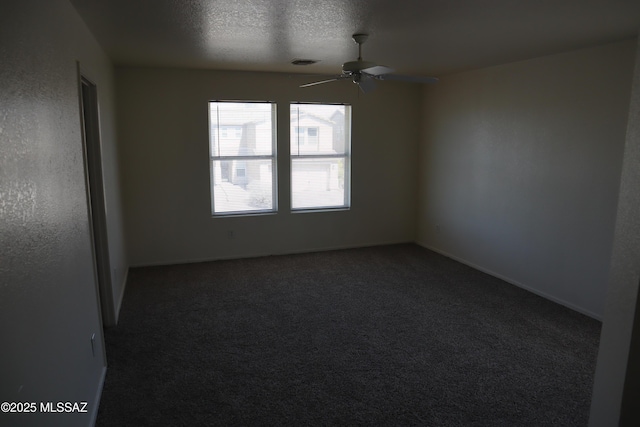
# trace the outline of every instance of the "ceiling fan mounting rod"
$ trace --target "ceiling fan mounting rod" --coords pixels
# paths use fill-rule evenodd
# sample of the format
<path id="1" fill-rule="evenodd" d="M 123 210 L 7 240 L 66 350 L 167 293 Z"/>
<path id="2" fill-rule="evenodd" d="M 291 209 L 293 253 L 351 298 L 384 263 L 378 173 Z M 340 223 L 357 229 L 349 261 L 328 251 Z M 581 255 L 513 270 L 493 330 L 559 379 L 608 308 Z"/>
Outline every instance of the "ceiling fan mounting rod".
<path id="1" fill-rule="evenodd" d="M 368 34 L 362 33 L 356 33 L 358 34 L 353 34 L 352 38 L 358 45 L 358 61 L 362 61 L 362 44 L 367 40 L 368 36 Z"/>

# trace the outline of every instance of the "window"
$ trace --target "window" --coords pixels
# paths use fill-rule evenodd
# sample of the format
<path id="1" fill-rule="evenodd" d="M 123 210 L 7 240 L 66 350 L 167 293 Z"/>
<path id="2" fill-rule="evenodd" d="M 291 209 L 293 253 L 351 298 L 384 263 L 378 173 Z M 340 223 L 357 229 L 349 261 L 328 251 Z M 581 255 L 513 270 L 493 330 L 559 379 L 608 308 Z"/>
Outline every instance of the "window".
<path id="1" fill-rule="evenodd" d="M 272 212 L 276 210 L 275 193 L 275 104 L 262 102 L 212 102 L 209 105 L 210 139 L 210 156 L 212 199 L 212 214 L 219 215 L 265 212 Z"/>
<path id="2" fill-rule="evenodd" d="M 296 210 L 347 208 L 350 204 L 350 137 L 351 107 L 346 105 L 306 104 L 294 103 L 290 105 L 291 123 L 291 189 L 292 209 Z"/>
<path id="3" fill-rule="evenodd" d="M 318 145 L 319 141 L 318 136 L 318 127 L 295 127 L 295 135 L 298 146 L 302 146 L 303 151 L 318 151 L 319 146 Z"/>
<path id="4" fill-rule="evenodd" d="M 220 130 L 221 130 L 220 134 L 222 140 L 227 139 L 240 139 L 242 135 L 242 126 L 220 126 Z"/>

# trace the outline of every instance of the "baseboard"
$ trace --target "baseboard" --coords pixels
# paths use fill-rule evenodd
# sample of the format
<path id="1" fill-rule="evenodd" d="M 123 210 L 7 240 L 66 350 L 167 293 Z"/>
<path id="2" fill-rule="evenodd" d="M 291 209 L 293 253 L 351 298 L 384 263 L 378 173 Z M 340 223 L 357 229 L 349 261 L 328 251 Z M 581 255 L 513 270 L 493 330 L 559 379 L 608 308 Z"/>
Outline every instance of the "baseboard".
<path id="1" fill-rule="evenodd" d="M 269 256 L 288 255 L 338 250 L 342 250 L 369 247 L 389 245 L 400 244 L 415 243 L 411 240 L 403 240 L 400 241 L 372 242 L 368 243 L 344 245 L 328 246 L 314 247 L 295 250 L 276 252 L 272 251 L 256 252 L 251 252 L 243 254 L 205 258 L 183 259 L 136 264 L 130 268 L 176 265 L 227 260 L 264 257 Z"/>
<path id="2" fill-rule="evenodd" d="M 92 408 L 92 411 L 89 422 L 89 426 L 91 427 L 95 426 L 96 421 L 103 389 L 106 376 L 107 368 L 105 365 L 102 369 L 99 382 L 94 401 L 95 403 Z"/>
<path id="3" fill-rule="evenodd" d="M 126 286 L 128 278 L 129 271 L 129 267 L 127 267 L 125 271 L 125 272 L 121 286 L 121 292 L 118 299 L 116 306 L 114 308 L 115 325 L 119 324 L 118 323 L 120 310 L 123 302 L 124 296 L 126 290 Z"/>
<path id="4" fill-rule="evenodd" d="M 420 241 L 414 242 L 420 246 L 466 265 L 477 270 L 502 280 L 510 284 L 528 291 L 549 300 L 564 306 L 570 309 L 600 321 L 602 321 L 602 316 L 564 300 L 539 290 L 503 275 L 454 255 L 435 247 Z"/>

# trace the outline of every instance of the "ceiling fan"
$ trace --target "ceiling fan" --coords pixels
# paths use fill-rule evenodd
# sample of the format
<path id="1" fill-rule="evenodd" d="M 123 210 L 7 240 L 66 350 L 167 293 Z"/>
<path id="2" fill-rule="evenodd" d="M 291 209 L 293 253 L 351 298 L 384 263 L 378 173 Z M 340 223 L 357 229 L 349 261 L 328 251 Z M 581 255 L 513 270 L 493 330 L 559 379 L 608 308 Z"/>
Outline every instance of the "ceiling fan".
<path id="1" fill-rule="evenodd" d="M 368 34 L 360 33 L 352 35 L 353 39 L 358 45 L 358 60 L 346 62 L 342 66 L 342 74 L 326 80 L 318 81 L 301 85 L 300 87 L 308 87 L 340 80 L 350 79 L 359 86 L 361 90 L 365 93 L 371 92 L 375 87 L 375 80 L 391 80 L 422 83 L 434 83 L 438 82 L 438 78 L 432 77 L 422 77 L 392 74 L 394 70 L 391 68 L 371 62 L 362 60 L 362 44 L 368 39 Z"/>

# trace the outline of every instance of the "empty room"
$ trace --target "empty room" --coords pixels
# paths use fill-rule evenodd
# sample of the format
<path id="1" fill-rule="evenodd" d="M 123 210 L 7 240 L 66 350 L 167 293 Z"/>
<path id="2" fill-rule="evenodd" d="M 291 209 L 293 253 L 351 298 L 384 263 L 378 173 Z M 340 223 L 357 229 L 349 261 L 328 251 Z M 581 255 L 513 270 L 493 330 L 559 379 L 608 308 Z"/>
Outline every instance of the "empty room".
<path id="1" fill-rule="evenodd" d="M 634 0 L 506 1 L 344 1 L 6 0 L 0 6 L 0 397 L 2 426 L 285 425 L 562 426 L 634 426 L 640 424 L 640 316 L 637 312 L 640 264 L 640 3 Z"/>

